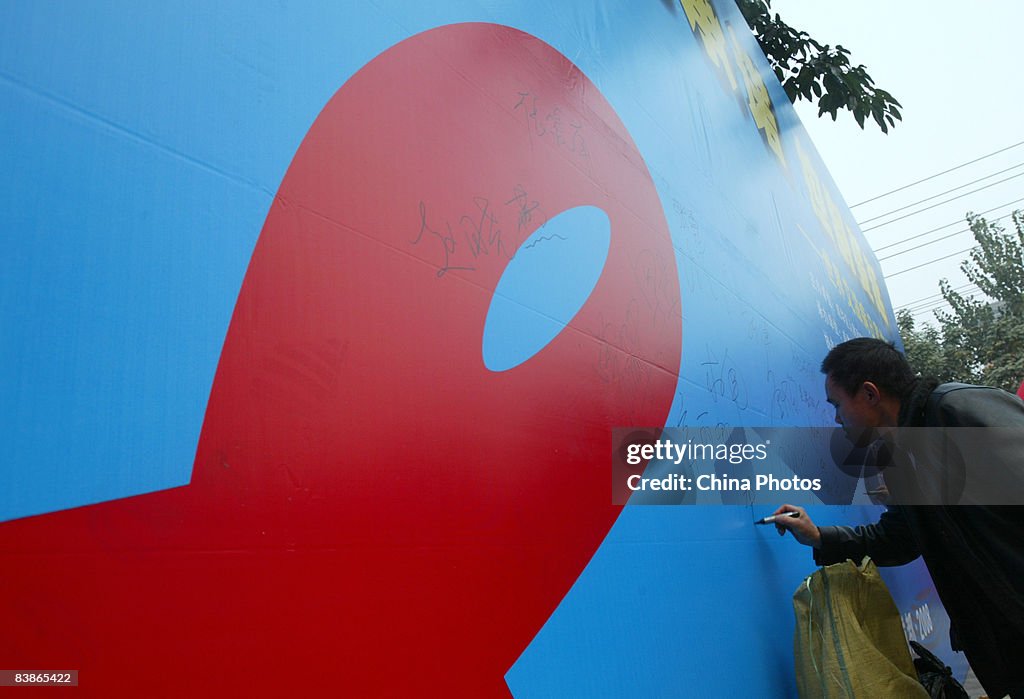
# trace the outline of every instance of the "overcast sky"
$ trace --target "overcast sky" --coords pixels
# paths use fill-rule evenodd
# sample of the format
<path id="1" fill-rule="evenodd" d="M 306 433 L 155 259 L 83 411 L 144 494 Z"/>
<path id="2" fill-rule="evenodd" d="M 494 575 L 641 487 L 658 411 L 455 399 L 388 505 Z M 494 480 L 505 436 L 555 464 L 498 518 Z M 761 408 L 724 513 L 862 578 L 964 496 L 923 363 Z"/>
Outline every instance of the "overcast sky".
<path id="1" fill-rule="evenodd" d="M 938 279 L 945 276 L 957 288 L 970 284 L 958 267 L 967 252 L 900 274 L 896 273 L 969 248 L 975 243 L 964 221 L 965 213 L 992 210 L 985 218 L 997 218 L 1024 207 L 1024 144 L 859 207 L 858 203 L 1024 141 L 1024 95 L 1021 54 L 1024 3 L 1019 0 L 984 0 L 968 3 L 945 0 L 861 0 L 843 3 L 826 0 L 774 0 L 771 8 L 793 27 L 804 30 L 821 43 L 840 44 L 851 51 L 853 64 L 864 64 L 878 87 L 888 90 L 902 105 L 903 120 L 886 136 L 871 123 L 862 131 L 848 112 L 840 112 L 837 121 L 816 117 L 817 110 L 806 102 L 797 103 L 799 114 L 882 265 L 894 309 L 910 305 L 921 322 L 935 318 L 929 307 L 939 302 Z M 946 240 L 924 245 L 947 235 Z M 899 242 L 927 232 L 914 240 Z"/>

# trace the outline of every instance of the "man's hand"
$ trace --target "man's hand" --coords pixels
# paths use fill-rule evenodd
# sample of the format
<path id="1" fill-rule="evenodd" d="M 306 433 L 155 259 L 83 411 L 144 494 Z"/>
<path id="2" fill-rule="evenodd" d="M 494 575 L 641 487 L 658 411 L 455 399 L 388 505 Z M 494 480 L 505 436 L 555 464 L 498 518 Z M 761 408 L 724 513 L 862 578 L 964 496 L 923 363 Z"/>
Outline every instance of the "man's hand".
<path id="1" fill-rule="evenodd" d="M 786 504 L 782 504 L 773 514 L 777 515 L 789 512 L 799 512 L 799 517 L 779 517 L 773 521 L 780 536 L 784 535 L 787 530 L 791 531 L 794 537 L 799 543 L 817 548 L 821 546 L 821 537 L 819 529 L 808 516 L 803 508 Z"/>

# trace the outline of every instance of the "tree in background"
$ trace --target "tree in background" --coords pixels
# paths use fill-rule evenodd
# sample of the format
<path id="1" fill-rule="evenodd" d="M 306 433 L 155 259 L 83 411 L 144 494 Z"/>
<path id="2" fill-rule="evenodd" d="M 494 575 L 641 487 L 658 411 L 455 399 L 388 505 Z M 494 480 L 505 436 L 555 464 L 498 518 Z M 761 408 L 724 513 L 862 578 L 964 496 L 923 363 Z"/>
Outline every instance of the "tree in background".
<path id="1" fill-rule="evenodd" d="M 896 313 L 897 324 L 903 343 L 906 356 L 916 371 L 923 375 L 937 378 L 940 382 L 957 381 L 972 381 L 972 373 L 966 362 L 959 362 L 947 354 L 941 332 L 935 326 L 924 324 L 919 327 L 908 310 L 901 310 Z"/>
<path id="2" fill-rule="evenodd" d="M 961 267 L 968 279 L 982 291 L 984 299 L 967 297 L 953 290 L 947 279 L 940 280 L 940 291 L 951 310 L 935 312 L 940 327 L 923 326 L 919 329 L 908 311 L 897 313 L 897 321 L 908 359 L 913 366 L 924 375 L 933 375 L 941 381 L 955 380 L 996 386 L 1015 393 L 1024 376 L 1024 212 L 1018 211 L 1011 216 L 1014 230 L 1007 232 L 1004 228 L 981 217 L 969 214 L 967 219 L 977 244 Z"/>
<path id="3" fill-rule="evenodd" d="M 867 118 L 871 117 L 884 133 L 902 118 L 898 108 L 902 105 L 888 92 L 875 87 L 874 82 L 863 65 L 851 66 L 849 51 L 840 45 L 833 46 L 819 44 L 805 32 L 794 29 L 784 22 L 777 13 L 771 14 L 771 0 L 737 0 L 738 6 L 791 102 L 801 99 L 817 102 L 819 117 L 828 112 L 834 121 L 840 108 L 850 111 L 862 129 Z"/>

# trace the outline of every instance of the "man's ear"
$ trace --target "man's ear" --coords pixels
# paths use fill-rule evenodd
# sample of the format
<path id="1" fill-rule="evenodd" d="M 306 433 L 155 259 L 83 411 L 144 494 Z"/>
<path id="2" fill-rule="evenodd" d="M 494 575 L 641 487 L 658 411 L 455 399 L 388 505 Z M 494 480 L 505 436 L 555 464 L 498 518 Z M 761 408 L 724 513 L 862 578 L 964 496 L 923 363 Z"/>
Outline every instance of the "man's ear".
<path id="1" fill-rule="evenodd" d="M 862 384 L 862 388 L 869 403 L 873 405 L 881 401 L 881 393 L 877 385 L 870 381 L 866 381 Z"/>

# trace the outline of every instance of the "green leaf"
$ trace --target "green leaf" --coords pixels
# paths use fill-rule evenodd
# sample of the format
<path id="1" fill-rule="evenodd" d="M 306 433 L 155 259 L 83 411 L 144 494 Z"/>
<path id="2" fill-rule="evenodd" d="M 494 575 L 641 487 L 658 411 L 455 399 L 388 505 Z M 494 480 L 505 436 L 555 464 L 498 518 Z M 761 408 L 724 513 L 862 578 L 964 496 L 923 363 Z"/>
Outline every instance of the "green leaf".
<path id="1" fill-rule="evenodd" d="M 738 7 L 791 102 L 801 99 L 817 100 L 819 117 L 827 113 L 836 121 L 838 109 L 850 111 L 862 128 L 869 112 L 884 134 L 902 117 L 897 107 L 903 106 L 887 92 L 874 87 L 874 82 L 863 65 L 851 66 L 851 52 L 842 45 L 821 44 L 806 32 L 794 28 L 787 24 L 778 13 L 772 13 L 770 0 L 737 0 Z M 883 108 L 881 119 L 874 111 L 878 104 Z"/>

